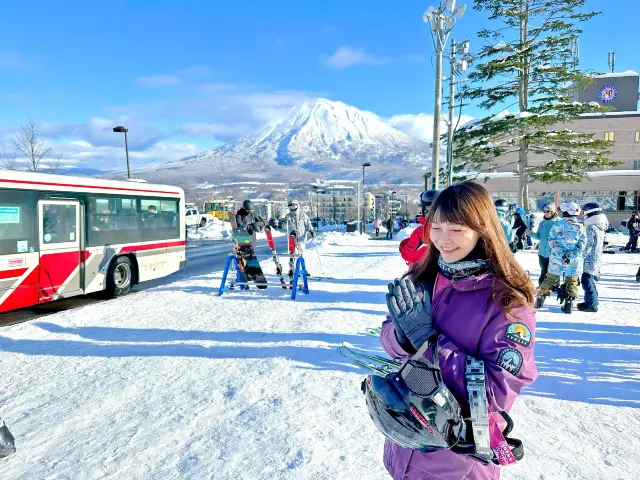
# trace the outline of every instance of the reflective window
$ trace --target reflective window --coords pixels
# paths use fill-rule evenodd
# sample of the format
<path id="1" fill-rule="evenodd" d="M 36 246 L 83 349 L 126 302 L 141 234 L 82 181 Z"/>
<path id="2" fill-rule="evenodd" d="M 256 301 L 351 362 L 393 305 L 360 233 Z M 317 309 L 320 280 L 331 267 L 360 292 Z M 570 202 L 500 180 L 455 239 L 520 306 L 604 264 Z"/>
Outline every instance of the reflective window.
<path id="1" fill-rule="evenodd" d="M 88 246 L 113 245 L 141 242 L 137 202 L 137 198 L 103 197 L 89 197 L 87 220 L 88 240 Z"/>
<path id="2" fill-rule="evenodd" d="M 5 254 L 11 254 L 31 252 L 38 250 L 35 226 L 35 216 L 34 193 L 18 191 L 0 190 L 0 255 Z"/>
<path id="3" fill-rule="evenodd" d="M 43 240 L 44 244 L 55 244 L 77 242 L 77 205 L 43 204 L 43 221 L 42 225 L 43 231 Z"/>

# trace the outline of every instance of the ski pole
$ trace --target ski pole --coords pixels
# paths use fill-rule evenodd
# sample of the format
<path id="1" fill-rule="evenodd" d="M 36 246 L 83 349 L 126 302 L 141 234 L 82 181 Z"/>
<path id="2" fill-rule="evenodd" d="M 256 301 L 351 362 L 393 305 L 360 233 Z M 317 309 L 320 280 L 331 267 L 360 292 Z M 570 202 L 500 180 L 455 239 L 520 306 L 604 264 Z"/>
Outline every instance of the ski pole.
<path id="1" fill-rule="evenodd" d="M 326 275 L 325 274 L 321 260 L 318 246 L 316 243 L 316 247 L 315 249 L 318 256 L 319 263 L 321 268 L 322 275 Z"/>

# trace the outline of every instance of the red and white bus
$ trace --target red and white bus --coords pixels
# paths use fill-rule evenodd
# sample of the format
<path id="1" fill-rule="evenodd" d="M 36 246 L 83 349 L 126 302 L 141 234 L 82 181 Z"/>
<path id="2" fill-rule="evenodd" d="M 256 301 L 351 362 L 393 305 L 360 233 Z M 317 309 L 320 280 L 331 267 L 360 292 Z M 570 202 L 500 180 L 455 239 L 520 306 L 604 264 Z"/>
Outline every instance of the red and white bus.
<path id="1" fill-rule="evenodd" d="M 183 190 L 177 187 L 144 183 L 0 170 L 0 312 L 41 304 L 64 298 L 105 290 L 113 296 L 125 295 L 137 283 L 166 276 L 183 268 L 185 263 L 185 206 Z"/>

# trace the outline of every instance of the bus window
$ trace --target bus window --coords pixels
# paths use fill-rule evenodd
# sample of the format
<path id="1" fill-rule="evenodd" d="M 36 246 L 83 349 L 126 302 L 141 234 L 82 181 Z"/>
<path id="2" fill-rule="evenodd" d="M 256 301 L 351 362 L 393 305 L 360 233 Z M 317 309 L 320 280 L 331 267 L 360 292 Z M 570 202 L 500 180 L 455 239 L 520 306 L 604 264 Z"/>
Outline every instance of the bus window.
<path id="1" fill-rule="evenodd" d="M 76 221 L 77 205 L 67 205 L 45 204 L 43 207 L 43 238 L 44 244 L 68 243 L 76 241 Z"/>
<path id="2" fill-rule="evenodd" d="M 0 255 L 33 252 L 38 250 L 36 237 L 34 227 L 35 223 L 34 214 L 34 196 L 33 192 L 29 192 L 0 190 Z"/>
<path id="3" fill-rule="evenodd" d="M 142 241 L 175 239 L 180 237 L 179 227 L 178 204 L 177 200 L 141 199 L 142 225 Z"/>
<path id="4" fill-rule="evenodd" d="M 122 198 L 114 197 L 110 198 L 98 197 L 89 198 L 87 230 L 88 246 L 114 245 L 139 242 L 141 238 L 138 223 L 137 202 L 136 198 Z"/>

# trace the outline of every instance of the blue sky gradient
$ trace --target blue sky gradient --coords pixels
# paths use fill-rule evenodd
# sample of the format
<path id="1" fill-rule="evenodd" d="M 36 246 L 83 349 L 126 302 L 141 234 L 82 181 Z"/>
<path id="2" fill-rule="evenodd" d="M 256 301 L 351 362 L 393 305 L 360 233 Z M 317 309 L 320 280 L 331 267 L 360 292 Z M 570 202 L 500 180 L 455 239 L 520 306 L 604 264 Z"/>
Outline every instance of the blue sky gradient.
<path id="1" fill-rule="evenodd" d="M 106 168 L 120 168 L 122 139 L 110 130 L 116 122 L 129 126 L 133 165 L 177 160 L 253 131 L 268 121 L 279 119 L 294 103 L 319 96 L 342 101 L 386 118 L 403 115 L 397 126 L 419 137 L 429 139 L 433 96 L 432 41 L 421 15 L 431 3 L 406 0 L 295 2 L 245 2 L 137 0 L 104 2 L 35 0 L 28 2 L 3 2 L 0 6 L 0 152 L 9 148 L 8 139 L 19 124 L 31 119 L 41 124 L 43 134 L 70 163 Z M 608 49 L 617 50 L 617 71 L 640 69 L 640 58 L 632 39 L 640 13 L 640 2 L 632 0 L 588 0 L 587 7 L 604 13 L 587 24 L 581 42 L 581 67 L 605 72 Z M 472 51 L 479 42 L 475 31 L 490 24 L 483 15 L 469 9 L 454 30 L 455 39 L 472 39 Z M 471 105 L 462 113 L 473 117 L 483 114 Z"/>

